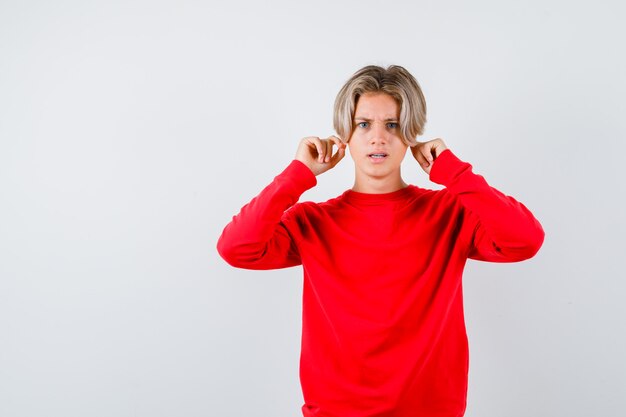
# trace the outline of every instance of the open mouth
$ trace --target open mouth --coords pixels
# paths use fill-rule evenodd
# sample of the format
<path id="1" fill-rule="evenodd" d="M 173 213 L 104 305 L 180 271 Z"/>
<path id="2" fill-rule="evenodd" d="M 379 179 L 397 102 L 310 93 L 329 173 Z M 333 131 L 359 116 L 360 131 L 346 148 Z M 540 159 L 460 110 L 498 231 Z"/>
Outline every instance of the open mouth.
<path id="1" fill-rule="evenodd" d="M 389 155 L 385 153 L 370 153 L 372 154 L 368 154 L 368 157 L 375 159 L 383 159 L 387 157 Z"/>

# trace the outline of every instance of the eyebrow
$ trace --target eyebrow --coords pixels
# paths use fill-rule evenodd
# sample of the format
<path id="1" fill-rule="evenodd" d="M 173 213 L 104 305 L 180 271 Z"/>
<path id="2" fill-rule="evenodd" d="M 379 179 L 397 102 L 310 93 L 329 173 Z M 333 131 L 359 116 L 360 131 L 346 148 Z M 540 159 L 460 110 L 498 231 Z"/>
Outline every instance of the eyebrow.
<path id="1" fill-rule="evenodd" d="M 361 120 L 365 121 L 370 122 L 373 120 L 365 117 L 363 117 L 358 116 L 353 119 L 355 120 Z M 397 121 L 397 118 L 389 118 L 389 117 L 384 120 L 385 121 Z"/>

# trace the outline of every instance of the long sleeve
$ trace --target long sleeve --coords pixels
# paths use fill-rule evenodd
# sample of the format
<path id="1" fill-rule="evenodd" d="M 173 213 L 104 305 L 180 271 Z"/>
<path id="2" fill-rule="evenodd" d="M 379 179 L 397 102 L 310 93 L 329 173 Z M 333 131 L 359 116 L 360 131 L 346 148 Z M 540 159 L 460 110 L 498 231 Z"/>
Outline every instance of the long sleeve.
<path id="1" fill-rule="evenodd" d="M 472 167 L 469 163 L 459 160 L 448 148 L 437 157 L 430 172 L 430 179 L 434 182 L 445 186 L 448 191 L 459 199 L 463 207 L 467 209 L 474 218 L 476 223 L 472 240 L 472 247 L 469 255 L 472 259 L 495 262 L 514 262 L 527 259 L 535 255 L 543 243 L 545 235 L 542 226 L 529 210 L 521 203 L 490 186 L 483 177 L 472 172 Z"/>
<path id="2" fill-rule="evenodd" d="M 240 211 L 224 229 L 217 243 L 217 249 L 222 258 L 232 266 L 249 269 L 276 269 L 299 265 L 301 261 L 294 242 L 282 220 L 286 210 L 295 204 L 303 192 L 317 184 L 316 177 L 308 167 L 299 161 L 294 160 L 276 178 L 245 206 Z"/>

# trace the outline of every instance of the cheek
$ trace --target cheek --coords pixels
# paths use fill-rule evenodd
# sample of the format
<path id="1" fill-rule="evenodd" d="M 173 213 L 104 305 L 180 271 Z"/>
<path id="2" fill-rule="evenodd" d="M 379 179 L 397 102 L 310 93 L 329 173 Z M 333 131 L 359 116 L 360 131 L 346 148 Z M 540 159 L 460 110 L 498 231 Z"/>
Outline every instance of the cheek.
<path id="1" fill-rule="evenodd" d="M 404 142 L 400 142 L 397 147 L 397 152 L 402 155 L 404 156 L 409 148 Z"/>
<path id="2" fill-rule="evenodd" d="M 407 147 L 399 147 L 393 151 L 394 154 L 394 158 L 393 159 L 398 162 L 399 162 L 403 161 L 406 155 Z"/>

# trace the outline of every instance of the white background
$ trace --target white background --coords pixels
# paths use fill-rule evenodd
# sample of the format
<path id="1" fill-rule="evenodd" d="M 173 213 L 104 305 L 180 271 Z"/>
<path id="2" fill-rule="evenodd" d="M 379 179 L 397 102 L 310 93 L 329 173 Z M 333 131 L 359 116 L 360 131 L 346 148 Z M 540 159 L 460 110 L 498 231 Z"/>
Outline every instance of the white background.
<path id="1" fill-rule="evenodd" d="M 464 277 L 466 318 L 470 343 L 470 382 L 467 417 L 622 416 L 626 405 L 624 238 L 625 234 L 623 171 L 626 105 L 624 6 L 619 1 L 384 1 L 232 2 L 227 6 L 205 1 L 1 1 L 0 9 L 0 416 L 299 416 L 302 399 L 298 377 L 302 276 L 301 268 L 259 272 L 233 269 L 215 251 L 216 239 L 233 215 L 292 161 L 300 137 L 332 135 L 332 105 L 337 91 L 353 72 L 367 64 L 400 64 L 413 73 L 423 87 L 429 110 L 424 140 L 440 137 L 492 185 L 526 204 L 546 228 L 546 242 L 537 256 L 526 262 L 506 265 L 469 262 Z M 352 187 L 353 165 L 348 156 L 336 169 L 318 177 L 318 186 L 303 195 L 302 200 L 324 201 Z M 405 181 L 436 189 L 409 156 L 402 167 Z"/>

